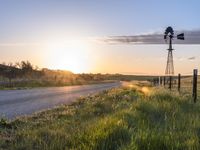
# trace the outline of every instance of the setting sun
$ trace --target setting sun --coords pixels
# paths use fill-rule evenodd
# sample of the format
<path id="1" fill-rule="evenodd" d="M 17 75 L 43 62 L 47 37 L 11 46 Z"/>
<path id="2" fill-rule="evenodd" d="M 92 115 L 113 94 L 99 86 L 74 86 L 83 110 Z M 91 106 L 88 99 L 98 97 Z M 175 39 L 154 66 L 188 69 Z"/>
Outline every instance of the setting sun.
<path id="1" fill-rule="evenodd" d="M 75 39 L 68 39 L 64 42 L 59 42 L 51 43 L 47 44 L 47 51 L 49 52 L 51 63 L 52 68 L 56 69 L 57 68 L 63 69 L 65 70 L 69 70 L 73 72 L 78 73 L 86 71 L 89 69 L 89 42 L 83 39 L 73 38 Z"/>

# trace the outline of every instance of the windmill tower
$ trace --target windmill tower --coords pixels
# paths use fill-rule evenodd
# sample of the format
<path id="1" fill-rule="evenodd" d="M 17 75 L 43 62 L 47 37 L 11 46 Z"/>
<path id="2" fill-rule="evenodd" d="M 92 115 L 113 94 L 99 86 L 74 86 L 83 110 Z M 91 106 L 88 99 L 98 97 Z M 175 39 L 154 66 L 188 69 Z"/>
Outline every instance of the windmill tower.
<path id="1" fill-rule="evenodd" d="M 164 38 L 166 41 L 166 43 L 169 39 L 169 49 L 167 49 L 168 51 L 167 63 L 165 71 L 165 75 L 170 76 L 174 75 L 174 68 L 173 59 L 173 55 L 172 51 L 174 50 L 172 47 L 172 41 L 174 37 L 174 31 L 172 27 L 167 27 L 167 29 L 166 29 L 164 34 Z M 182 34 L 177 35 L 177 39 L 182 40 L 184 40 L 184 33 L 180 33 Z"/>

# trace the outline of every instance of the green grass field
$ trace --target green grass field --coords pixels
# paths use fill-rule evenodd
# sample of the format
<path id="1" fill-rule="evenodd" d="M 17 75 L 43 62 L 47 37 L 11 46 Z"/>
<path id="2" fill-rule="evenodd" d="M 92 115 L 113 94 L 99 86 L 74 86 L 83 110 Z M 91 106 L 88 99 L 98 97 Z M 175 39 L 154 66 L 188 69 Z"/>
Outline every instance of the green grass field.
<path id="1" fill-rule="evenodd" d="M 180 95 L 176 92 L 169 92 L 168 90 L 161 88 L 138 86 L 127 83 L 126 87 L 114 89 L 102 92 L 96 95 L 81 98 L 71 105 L 63 105 L 54 109 L 40 112 L 30 117 L 19 118 L 11 122 L 2 119 L 0 125 L 0 149 L 12 149 L 29 150 L 34 149 L 55 150 L 59 149 L 88 150 L 165 150 L 196 150 L 200 149 L 200 103 L 193 104 L 191 96 L 183 93 Z"/>

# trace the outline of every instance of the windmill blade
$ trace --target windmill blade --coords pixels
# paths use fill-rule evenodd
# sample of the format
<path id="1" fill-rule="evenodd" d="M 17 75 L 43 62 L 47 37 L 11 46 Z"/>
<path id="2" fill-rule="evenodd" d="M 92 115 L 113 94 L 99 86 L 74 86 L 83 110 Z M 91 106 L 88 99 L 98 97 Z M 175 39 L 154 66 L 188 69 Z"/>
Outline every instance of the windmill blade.
<path id="1" fill-rule="evenodd" d="M 163 44 L 167 43 L 163 39 L 164 34 L 146 34 L 141 35 L 125 36 L 110 36 L 103 40 L 106 42 L 112 44 L 146 44 Z M 198 31 L 181 31 L 182 32 L 184 32 L 184 36 L 185 40 L 181 40 L 174 38 L 173 41 L 174 44 L 200 44 L 200 30 L 196 30 Z M 179 30 L 178 32 L 174 32 L 176 33 L 180 33 L 180 32 Z M 167 37 L 166 38 L 167 40 Z"/>

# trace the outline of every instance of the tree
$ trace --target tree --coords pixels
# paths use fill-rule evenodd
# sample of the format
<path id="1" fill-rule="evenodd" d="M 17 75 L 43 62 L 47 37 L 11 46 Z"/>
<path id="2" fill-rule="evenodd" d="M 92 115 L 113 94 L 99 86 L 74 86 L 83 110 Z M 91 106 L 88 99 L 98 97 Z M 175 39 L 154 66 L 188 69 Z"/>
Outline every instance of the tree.
<path id="1" fill-rule="evenodd" d="M 7 78 L 8 78 L 9 82 L 10 87 L 12 84 L 12 79 L 16 78 L 20 73 L 20 70 L 18 68 L 17 69 L 15 65 L 12 64 L 14 63 L 9 63 L 8 65 L 7 63 L 7 67 L 6 65 L 2 73 L 2 75 Z"/>
<path id="2" fill-rule="evenodd" d="M 21 66 L 20 64 L 23 75 L 27 75 L 32 73 L 31 72 L 33 71 L 33 67 L 32 64 L 28 61 L 21 61 Z"/>

